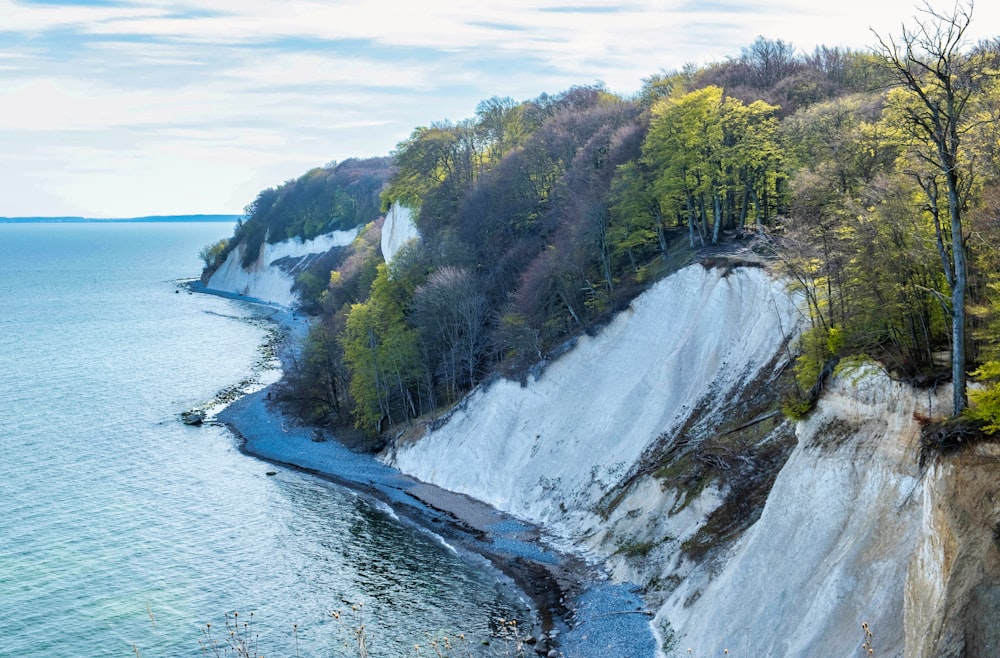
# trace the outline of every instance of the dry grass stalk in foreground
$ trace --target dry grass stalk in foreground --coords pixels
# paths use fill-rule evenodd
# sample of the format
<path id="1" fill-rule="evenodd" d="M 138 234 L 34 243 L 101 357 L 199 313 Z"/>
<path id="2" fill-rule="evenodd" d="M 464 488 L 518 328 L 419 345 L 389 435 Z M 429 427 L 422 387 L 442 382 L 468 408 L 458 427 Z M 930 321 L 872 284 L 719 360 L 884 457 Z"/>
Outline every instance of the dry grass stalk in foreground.
<path id="1" fill-rule="evenodd" d="M 873 634 L 867 622 L 863 622 L 862 627 L 864 635 L 864 641 L 862 645 L 862 648 L 866 656 L 874 656 L 874 651 L 872 643 L 873 638 Z"/>
<path id="2" fill-rule="evenodd" d="M 241 623 L 239 611 L 224 614 L 225 634 L 218 638 L 211 623 L 206 623 L 199 644 L 203 655 L 218 658 L 232 657 L 239 658 L 265 658 L 259 651 L 259 633 L 254 630 L 254 612 L 249 613 L 249 618 Z M 329 613 L 332 618 L 339 623 L 338 631 L 342 636 L 341 655 L 359 658 L 375 658 L 378 654 L 372 650 L 373 639 L 364 618 L 364 603 L 354 603 L 347 611 L 336 610 Z M 518 621 L 502 619 L 497 619 L 498 629 L 493 640 L 482 640 L 481 647 L 490 647 L 490 655 L 499 658 L 526 658 L 528 645 L 534 641 L 528 636 L 522 636 Z M 414 645 L 414 656 L 428 655 L 440 658 L 473 658 L 482 654 L 474 650 L 474 645 L 464 634 L 435 636 L 427 634 L 427 643 Z M 293 627 L 295 658 L 300 658 L 296 623 Z M 139 648 L 133 642 L 132 649 L 136 658 L 142 658 Z M 151 610 L 146 610 L 155 625 Z M 494 646 L 494 642 L 502 642 L 504 646 Z M 434 653 L 425 653 L 426 649 Z"/>
<path id="3" fill-rule="evenodd" d="M 218 658 L 225 656 L 235 656 L 239 658 L 264 658 L 258 651 L 259 634 L 254 631 L 253 627 L 254 613 L 250 612 L 248 621 L 240 622 L 238 611 L 231 614 L 227 613 L 224 615 L 226 632 L 224 640 L 219 640 L 213 635 L 211 623 L 207 623 L 202 632 L 202 638 L 199 642 L 203 655 L 209 655 Z"/>

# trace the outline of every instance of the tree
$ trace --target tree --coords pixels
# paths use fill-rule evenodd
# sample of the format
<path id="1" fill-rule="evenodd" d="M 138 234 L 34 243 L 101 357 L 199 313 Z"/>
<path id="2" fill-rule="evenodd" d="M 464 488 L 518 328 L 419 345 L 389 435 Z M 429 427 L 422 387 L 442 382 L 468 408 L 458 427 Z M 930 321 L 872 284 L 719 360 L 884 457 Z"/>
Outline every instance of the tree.
<path id="1" fill-rule="evenodd" d="M 803 66 L 797 55 L 793 44 L 780 40 L 771 40 L 759 35 L 750 46 L 742 49 L 739 62 L 746 67 L 748 79 L 752 86 L 760 90 L 766 90 L 771 88 L 783 79 L 790 76 Z"/>
<path id="2" fill-rule="evenodd" d="M 332 322 L 319 322 L 313 325 L 303 343 L 301 351 L 292 368 L 288 369 L 280 387 L 281 398 L 295 409 L 298 415 L 310 422 L 322 422 L 330 420 L 339 420 L 346 397 L 347 377 L 340 343 L 336 339 L 337 332 L 343 327 L 333 326 L 343 316 L 335 316 Z"/>
<path id="3" fill-rule="evenodd" d="M 653 178 L 653 188 L 663 207 L 686 217 L 689 229 L 689 244 L 694 248 L 696 239 L 703 245 L 707 232 L 705 197 L 713 190 L 723 136 L 721 125 L 721 108 L 723 93 L 721 88 L 712 86 L 686 94 L 678 99 L 666 99 L 657 103 L 652 110 L 653 117 L 643 150 L 643 160 L 658 172 Z"/>
<path id="4" fill-rule="evenodd" d="M 340 339 L 351 374 L 349 388 L 355 403 L 356 426 L 361 430 L 380 431 L 383 419 L 390 424 L 416 416 L 417 410 L 412 395 L 412 388 L 421 376 L 416 334 L 405 322 L 400 292 L 390 279 L 388 267 L 383 263 L 378 266 L 378 274 L 371 288 L 371 295 L 366 302 L 352 305 L 346 320 L 346 327 Z"/>
<path id="5" fill-rule="evenodd" d="M 485 296 L 479 291 L 477 282 L 468 270 L 446 265 L 431 274 L 426 283 L 416 288 L 412 305 L 413 320 L 419 330 L 420 342 L 426 359 L 435 361 L 428 370 L 441 377 L 449 399 L 456 399 L 464 386 L 474 386 L 482 350 L 485 342 L 487 305 Z"/>
<path id="6" fill-rule="evenodd" d="M 783 120 L 780 129 L 788 169 L 796 173 L 803 168 L 808 168 L 835 181 L 840 193 L 855 196 L 864 185 L 875 178 L 877 174 L 887 172 L 894 164 L 899 154 L 901 138 L 896 121 L 880 120 L 885 102 L 884 94 L 850 94 L 803 109 Z"/>
<path id="7" fill-rule="evenodd" d="M 612 183 L 609 195 L 611 216 L 608 231 L 608 237 L 616 270 L 625 269 L 617 263 L 623 260 L 632 274 L 638 273 L 641 266 L 649 257 L 656 249 L 666 260 L 668 243 L 666 235 L 667 224 L 658 196 L 653 193 L 651 181 L 652 175 L 651 167 L 637 159 L 620 166 Z"/>
<path id="8" fill-rule="evenodd" d="M 475 131 L 481 146 L 482 157 L 481 168 L 486 169 L 490 168 L 500 161 L 502 157 L 521 144 L 529 136 L 524 114 L 524 105 L 517 103 L 509 97 L 493 97 L 477 104 Z"/>
<path id="9" fill-rule="evenodd" d="M 967 6 L 958 2 L 950 14 L 939 13 L 928 3 L 922 11 L 926 19 L 916 19 L 914 27 L 903 26 L 900 38 L 878 36 L 878 52 L 890 70 L 896 82 L 908 95 L 900 107 L 906 128 L 913 139 L 914 156 L 928 166 L 925 171 L 913 171 L 927 198 L 928 208 L 934 219 L 939 256 L 950 291 L 950 309 L 952 332 L 952 370 L 954 414 L 961 413 L 966 406 L 966 327 L 967 253 L 962 222 L 971 182 L 971 173 L 962 168 L 962 137 L 968 128 L 969 101 L 989 73 L 963 52 L 966 32 L 971 22 L 972 1 Z"/>
<path id="10" fill-rule="evenodd" d="M 393 201 L 399 201 L 411 207 L 420 209 L 416 219 L 424 239 L 433 240 L 432 233 L 440 229 L 440 224 L 451 219 L 461 198 L 466 194 L 478 172 L 477 164 L 481 159 L 475 126 L 469 119 L 457 124 L 448 122 L 436 123 L 429 127 L 420 127 L 414 130 L 408 139 L 398 144 L 394 152 L 396 170 L 382 196 L 383 207 L 387 208 Z"/>
<path id="11" fill-rule="evenodd" d="M 213 268 L 220 264 L 220 258 L 225 253 L 228 243 L 228 239 L 222 239 L 214 243 L 204 246 L 199 252 L 199 258 L 203 261 L 205 268 Z"/>
<path id="12" fill-rule="evenodd" d="M 659 101 L 653 107 L 650 128 L 642 148 L 642 163 L 653 170 L 653 190 L 664 213 L 686 217 L 690 246 L 704 245 L 711 228 L 711 244 L 717 244 L 723 224 L 733 228 L 746 222 L 749 208 L 753 207 L 758 225 L 768 217 L 770 205 L 776 196 L 780 155 L 776 140 L 777 124 L 774 118 L 775 107 L 758 100 L 746 106 L 741 100 L 724 96 L 722 88 L 710 86 L 680 96 Z"/>
<path id="13" fill-rule="evenodd" d="M 727 185 L 731 194 L 741 197 L 738 202 L 730 201 L 730 208 L 739 208 L 738 224 L 741 229 L 745 227 L 751 204 L 755 210 L 757 229 L 761 228 L 768 215 L 768 191 L 775 183 L 781 157 L 777 139 L 777 121 L 774 115 L 778 107 L 759 101 L 745 105 L 737 99 L 727 98 L 723 105 L 723 144 L 722 163 L 728 178 Z M 718 241 L 719 221 L 714 228 L 713 243 Z"/>

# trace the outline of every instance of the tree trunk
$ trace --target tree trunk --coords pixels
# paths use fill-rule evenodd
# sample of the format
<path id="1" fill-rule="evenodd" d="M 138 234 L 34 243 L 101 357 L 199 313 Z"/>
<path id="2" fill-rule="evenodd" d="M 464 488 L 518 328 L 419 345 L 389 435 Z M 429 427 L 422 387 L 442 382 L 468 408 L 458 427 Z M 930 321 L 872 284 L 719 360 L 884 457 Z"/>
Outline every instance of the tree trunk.
<path id="1" fill-rule="evenodd" d="M 695 246 L 695 230 L 696 214 L 691 194 L 686 194 L 686 200 L 688 215 L 689 239 L 689 247 L 693 249 Z"/>
<path id="2" fill-rule="evenodd" d="M 925 12 L 931 18 L 926 22 L 918 22 L 915 29 L 904 28 L 900 42 L 879 38 L 880 50 L 898 82 L 910 91 L 918 102 L 907 110 L 908 128 L 925 150 L 920 157 L 935 167 L 946 183 L 951 236 L 951 255 L 943 264 L 951 289 L 953 412 L 957 415 L 966 408 L 966 314 L 967 266 L 962 220 L 963 208 L 959 167 L 961 134 L 967 102 L 976 88 L 995 74 L 977 59 L 964 56 L 961 49 L 971 20 L 973 7 L 971 2 L 956 2 L 950 14 L 937 13 L 928 2 Z M 937 232 L 940 238 L 940 222 L 935 214 Z M 943 249 L 939 239 L 938 249 Z M 933 195 L 930 202 L 935 206 Z"/>
<path id="3" fill-rule="evenodd" d="M 713 195 L 713 204 L 714 222 L 712 236 L 712 244 L 717 245 L 719 241 L 719 238 L 722 221 L 722 205 L 720 197 L 718 193 Z"/>
<path id="4" fill-rule="evenodd" d="M 967 403 L 966 396 L 967 383 L 966 378 L 966 302 L 967 274 L 964 239 L 962 232 L 961 218 L 957 190 L 953 188 L 949 180 L 949 200 L 953 248 L 954 284 L 951 292 L 953 345 L 952 346 L 952 372 L 954 413 L 959 415 L 965 408 Z"/>

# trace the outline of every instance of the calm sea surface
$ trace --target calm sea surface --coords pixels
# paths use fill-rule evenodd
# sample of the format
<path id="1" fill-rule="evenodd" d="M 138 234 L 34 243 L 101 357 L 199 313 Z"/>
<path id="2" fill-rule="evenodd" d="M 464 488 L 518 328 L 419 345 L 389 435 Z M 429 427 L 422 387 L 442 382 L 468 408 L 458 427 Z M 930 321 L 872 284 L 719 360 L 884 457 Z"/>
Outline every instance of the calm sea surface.
<path id="1" fill-rule="evenodd" d="M 356 495 L 309 476 L 286 472 L 268 478 L 270 466 L 239 453 L 229 432 L 219 427 L 188 428 L 178 421 L 178 413 L 210 400 L 216 392 L 250 375 L 265 333 L 252 306 L 212 296 L 177 293 L 177 281 L 200 272 L 197 249 L 232 232 L 226 223 L 164 224 L 0 224 L 0 657 L 135 656 L 133 645 L 143 657 L 200 656 L 199 640 L 206 622 L 219 630 L 226 612 L 236 610 L 244 620 L 252 610 L 262 655 L 295 656 L 323 656 L 338 655 L 350 631 L 328 614 L 360 601 L 377 656 L 414 655 L 414 644 L 426 645 L 426 634 L 462 632 L 481 639 L 495 620 L 520 604 L 491 574 L 459 558 L 435 537 L 404 524 Z"/>

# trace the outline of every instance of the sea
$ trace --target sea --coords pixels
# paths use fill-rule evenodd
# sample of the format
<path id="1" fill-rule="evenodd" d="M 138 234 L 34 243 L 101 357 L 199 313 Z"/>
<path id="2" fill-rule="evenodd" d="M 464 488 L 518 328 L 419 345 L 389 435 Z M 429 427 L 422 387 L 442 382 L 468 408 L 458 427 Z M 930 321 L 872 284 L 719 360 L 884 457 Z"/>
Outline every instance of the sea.
<path id="1" fill-rule="evenodd" d="M 190 292 L 182 283 L 200 273 L 199 248 L 232 234 L 232 223 L 164 222 L 0 223 L 0 656 L 45 657 L 253 655 L 258 656 L 358 656 L 360 632 L 370 656 L 434 656 L 447 640 L 456 655 L 494 655 L 499 619 L 515 617 L 525 609 L 516 593 L 484 565 L 457 553 L 432 532 L 396 518 L 391 511 L 357 494 L 310 475 L 272 466 L 240 452 L 235 437 L 222 425 L 186 426 L 178 420 L 181 412 L 205 403 L 234 383 L 257 377 L 268 329 L 263 308 L 246 302 Z M 233 649 L 231 642 L 243 642 L 246 655 Z"/>

